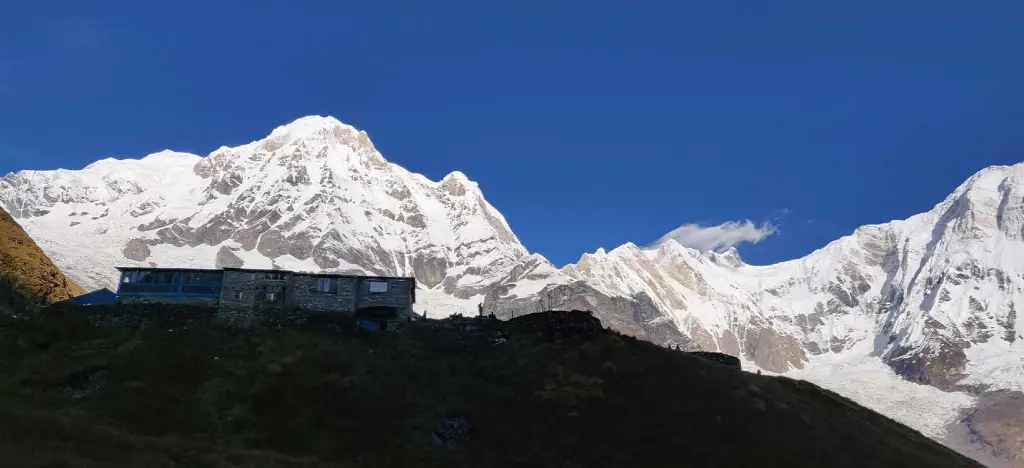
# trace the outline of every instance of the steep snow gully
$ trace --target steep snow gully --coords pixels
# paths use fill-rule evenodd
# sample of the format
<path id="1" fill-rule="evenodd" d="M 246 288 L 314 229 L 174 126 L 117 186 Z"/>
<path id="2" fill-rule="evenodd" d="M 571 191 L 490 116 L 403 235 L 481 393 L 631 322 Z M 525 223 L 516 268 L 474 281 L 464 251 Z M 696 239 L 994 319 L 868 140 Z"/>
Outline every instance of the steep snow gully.
<path id="1" fill-rule="evenodd" d="M 632 244 L 582 255 L 577 263 L 559 268 L 522 245 L 500 212 L 485 200 L 479 186 L 457 171 L 436 182 L 385 160 L 365 133 L 331 117 L 309 116 L 273 130 L 266 138 L 234 148 L 222 147 L 205 157 L 166 150 L 140 159 L 104 159 L 79 170 L 25 171 L 0 176 L 0 203 L 71 278 L 87 289 L 115 286 L 117 265 L 147 265 L 191 267 L 235 266 L 416 276 L 422 288 L 418 308 L 434 317 L 473 311 L 478 302 L 501 317 L 555 308 L 591 309 L 608 327 L 661 344 L 724 352 L 741 357 L 746 367 L 810 380 L 833 389 L 966 452 L 991 446 L 996 434 L 971 433 L 953 441 L 964 425 L 958 422 L 990 397 L 1024 391 L 1024 315 L 1016 312 L 1024 297 L 1024 164 L 981 169 L 931 210 L 904 220 L 862 227 L 803 258 L 767 266 L 746 265 L 735 250 L 701 253 L 669 239 L 645 248 Z M 1020 446 L 1002 449 L 1001 461 L 1020 454 Z"/>

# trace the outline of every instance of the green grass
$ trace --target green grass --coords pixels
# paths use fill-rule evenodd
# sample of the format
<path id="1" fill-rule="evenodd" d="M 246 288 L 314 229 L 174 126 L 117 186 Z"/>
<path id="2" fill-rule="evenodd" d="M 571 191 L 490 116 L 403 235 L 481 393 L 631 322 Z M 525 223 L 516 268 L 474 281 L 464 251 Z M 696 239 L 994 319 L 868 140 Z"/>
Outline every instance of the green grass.
<path id="1" fill-rule="evenodd" d="M 558 340 L 520 321 L 456 320 L 415 323 L 403 332 L 372 332 L 346 327 L 331 332 L 300 329 L 228 330 L 200 320 L 187 323 L 173 319 L 172 315 L 136 328 L 96 328 L 78 314 L 52 314 L 0 324 L 0 467 L 248 467 L 395 466 L 646 466 L 973 466 L 953 452 L 911 430 L 836 395 L 805 382 L 754 375 L 609 332 Z M 432 446 L 429 434 L 447 417 L 466 417 L 473 432 L 454 449 Z M 530 319 L 560 323 L 587 320 L 582 315 L 546 314 Z M 501 332 L 509 339 L 497 346 L 492 340 Z"/>

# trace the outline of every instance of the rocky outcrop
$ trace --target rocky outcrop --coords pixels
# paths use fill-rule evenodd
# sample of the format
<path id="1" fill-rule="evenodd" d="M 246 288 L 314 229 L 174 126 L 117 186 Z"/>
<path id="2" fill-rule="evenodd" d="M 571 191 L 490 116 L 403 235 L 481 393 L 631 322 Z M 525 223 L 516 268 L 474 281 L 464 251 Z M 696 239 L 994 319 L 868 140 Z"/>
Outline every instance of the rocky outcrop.
<path id="1" fill-rule="evenodd" d="M 550 310 L 584 310 L 591 311 L 596 319 L 605 326 L 626 335 L 644 339 L 663 346 L 682 346 L 687 349 L 691 348 L 690 340 L 675 327 L 653 303 L 645 295 L 632 298 L 610 297 L 600 292 L 583 282 L 575 282 L 549 287 L 539 293 L 537 297 L 516 298 L 505 295 L 507 287 L 494 289 L 486 295 L 483 304 L 485 310 L 494 311 L 497 317 L 504 319 Z"/>
<path id="2" fill-rule="evenodd" d="M 137 261 L 144 261 L 150 257 L 151 253 L 147 241 L 143 239 L 132 239 L 127 243 L 122 251 L 123 256 L 127 259 Z"/>
<path id="3" fill-rule="evenodd" d="M 951 424 L 949 435 L 942 441 L 962 453 L 972 456 L 992 468 L 1024 468 L 1024 394 L 1017 392 L 1004 392 L 1000 391 L 979 394 L 976 405 L 965 410 L 958 422 Z"/>
<path id="4" fill-rule="evenodd" d="M 80 287 L 64 275 L 61 271 L 7 212 L 0 208 L 0 313 L 19 313 L 46 305 L 65 300 L 84 293 Z"/>
<path id="5" fill-rule="evenodd" d="M 743 370 L 739 359 L 732 355 L 714 352 L 709 352 L 698 351 L 686 353 L 687 354 L 714 362 L 740 370 Z"/>
<path id="6" fill-rule="evenodd" d="M 894 348 L 885 361 L 896 373 L 911 381 L 927 385 L 931 385 L 944 390 L 954 390 L 958 388 L 958 382 L 963 378 L 967 360 L 964 350 L 964 344 L 946 340 L 938 340 L 929 343 L 922 349 L 904 347 Z"/>
<path id="7" fill-rule="evenodd" d="M 791 369 L 801 369 L 808 357 L 798 341 L 791 336 L 781 333 L 769 326 L 749 327 L 743 335 L 743 355 L 752 361 L 760 368 L 775 372 L 784 372 Z"/>
<path id="8" fill-rule="evenodd" d="M 223 246 L 218 250 L 215 262 L 215 268 L 238 268 L 242 267 L 244 263 L 241 258 L 240 258 L 228 248 Z"/>

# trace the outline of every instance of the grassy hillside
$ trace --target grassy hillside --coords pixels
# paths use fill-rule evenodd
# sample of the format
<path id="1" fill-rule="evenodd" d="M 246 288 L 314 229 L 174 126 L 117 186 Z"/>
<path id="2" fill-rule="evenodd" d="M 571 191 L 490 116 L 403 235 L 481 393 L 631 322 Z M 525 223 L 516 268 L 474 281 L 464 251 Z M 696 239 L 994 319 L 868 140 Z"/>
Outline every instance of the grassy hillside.
<path id="1" fill-rule="evenodd" d="M 220 329 L 188 312 L 162 307 L 160 318 L 128 328 L 94 328 L 78 312 L 43 314 L 24 319 L 3 318 L 0 331 L 0 467 L 278 467 L 375 466 L 548 466 L 571 467 L 614 466 L 798 466 L 913 467 L 974 466 L 971 462 L 914 431 L 808 382 L 756 375 L 602 330 L 596 320 L 583 313 L 543 313 L 505 322 L 463 319 L 417 322 L 400 332 L 371 332 L 346 326 L 321 326 L 319 330 L 274 328 L 244 331 Z M 432 443 L 432 433 L 450 417 L 466 423 L 463 439 L 454 436 L 452 447 Z"/>
<path id="2" fill-rule="evenodd" d="M 14 310 L 33 309 L 39 306 L 65 300 L 83 293 L 81 288 L 65 276 L 8 213 L 0 207 L 0 314 Z"/>

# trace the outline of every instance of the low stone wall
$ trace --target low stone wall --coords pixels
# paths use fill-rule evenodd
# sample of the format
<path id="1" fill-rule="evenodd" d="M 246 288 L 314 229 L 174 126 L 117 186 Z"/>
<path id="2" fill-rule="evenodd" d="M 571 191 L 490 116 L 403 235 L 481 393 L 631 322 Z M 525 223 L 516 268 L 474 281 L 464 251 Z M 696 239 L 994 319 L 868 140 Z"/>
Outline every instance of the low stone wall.
<path id="1" fill-rule="evenodd" d="M 56 316 L 72 314 L 85 316 L 90 324 L 101 327 L 139 327 L 154 322 L 171 327 L 210 322 L 216 314 L 216 308 L 187 305 L 171 304 L 153 304 L 138 303 L 134 304 L 98 305 L 83 306 L 67 305 L 47 309 L 46 313 Z"/>
<path id="2" fill-rule="evenodd" d="M 86 318 L 91 325 L 103 327 L 138 327 L 153 322 L 172 327 L 189 325 L 195 323 L 205 323 L 232 328 L 248 329 L 262 327 L 282 328 L 287 327 L 326 326 L 330 324 L 355 324 L 354 314 L 341 312 L 327 312 L 290 307 L 286 308 L 242 308 L 234 307 L 222 308 L 179 304 L 145 303 L 123 304 L 81 306 L 68 304 L 48 307 L 45 313 L 50 314 L 55 318 L 68 315 Z"/>
<path id="3" fill-rule="evenodd" d="M 691 355 L 698 357 L 741 370 L 741 363 L 738 357 L 722 353 L 701 351 L 695 351 L 685 353 Z"/>
<path id="4" fill-rule="evenodd" d="M 121 295 L 116 298 L 117 304 L 131 305 L 152 304 L 180 305 L 202 307 L 217 307 L 219 300 L 217 297 L 181 297 L 180 302 L 176 302 L 177 298 L 172 296 Z"/>
<path id="5" fill-rule="evenodd" d="M 283 327 L 294 327 L 303 326 L 307 324 L 311 315 L 323 313 L 295 308 L 262 308 L 256 307 L 247 309 L 235 307 L 217 309 L 214 320 L 217 324 L 234 328 L 241 328 L 245 329 L 260 326 Z"/>

